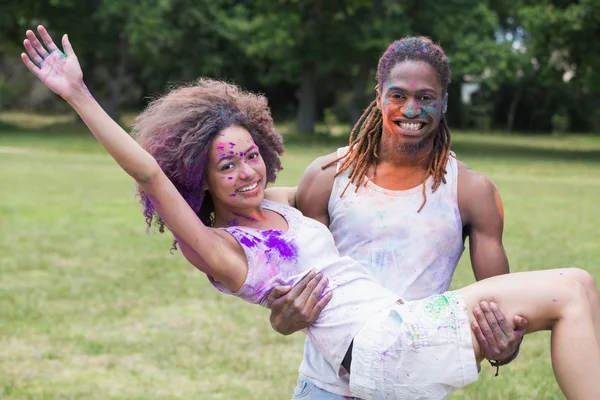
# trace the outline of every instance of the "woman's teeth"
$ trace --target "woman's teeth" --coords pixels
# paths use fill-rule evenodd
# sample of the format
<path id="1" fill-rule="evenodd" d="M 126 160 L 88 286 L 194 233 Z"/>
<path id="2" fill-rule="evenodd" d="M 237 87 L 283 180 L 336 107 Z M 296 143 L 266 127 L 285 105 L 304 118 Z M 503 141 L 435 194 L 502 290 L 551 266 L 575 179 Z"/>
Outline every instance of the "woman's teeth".
<path id="1" fill-rule="evenodd" d="M 252 190 L 256 188 L 258 184 L 258 182 L 257 182 L 253 184 L 254 185 L 244 187 L 237 190 L 239 192 L 246 192 Z"/>

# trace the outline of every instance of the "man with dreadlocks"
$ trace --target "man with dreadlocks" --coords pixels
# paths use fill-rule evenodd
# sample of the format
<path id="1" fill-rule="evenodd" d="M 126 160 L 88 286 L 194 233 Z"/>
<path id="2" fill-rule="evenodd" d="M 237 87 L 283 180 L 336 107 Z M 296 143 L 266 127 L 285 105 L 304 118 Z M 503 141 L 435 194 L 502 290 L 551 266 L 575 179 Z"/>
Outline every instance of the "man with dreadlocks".
<path id="1" fill-rule="evenodd" d="M 447 90 L 451 75 L 449 61 L 442 48 L 425 37 L 409 37 L 392 43 L 378 62 L 376 98 L 368 107 L 351 132 L 349 146 L 316 160 L 307 168 L 296 190 L 290 190 L 298 208 L 307 216 L 314 218 L 329 226 L 341 255 L 347 255 L 360 262 L 380 284 L 408 300 L 421 299 L 447 290 L 464 248 L 464 240 L 469 236 L 471 263 L 477 280 L 510 272 L 502 241 L 503 221 L 502 202 L 492 181 L 457 160 L 450 150 L 451 138 L 445 115 L 448 95 Z M 283 287 L 274 289 L 269 298 L 272 310 L 271 323 L 278 332 L 288 334 L 309 326 L 329 300 L 329 295 L 321 297 L 321 291 L 327 284 L 327 279 L 313 273 L 293 288 Z M 526 318 L 516 317 L 510 324 L 494 303 L 483 302 L 474 312 L 476 320 L 472 328 L 486 356 L 494 366 L 506 364 L 515 358 L 527 324 Z M 350 393 L 347 379 L 341 379 L 307 339 L 294 398 L 311 399 L 339 399 Z"/>

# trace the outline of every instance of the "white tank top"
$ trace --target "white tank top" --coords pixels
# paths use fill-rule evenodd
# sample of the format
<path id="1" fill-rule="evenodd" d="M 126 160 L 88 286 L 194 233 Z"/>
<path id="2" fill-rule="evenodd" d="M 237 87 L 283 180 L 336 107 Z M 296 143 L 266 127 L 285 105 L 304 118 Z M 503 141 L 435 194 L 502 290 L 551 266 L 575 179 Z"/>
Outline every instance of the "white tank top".
<path id="1" fill-rule="evenodd" d="M 337 248 L 342 256 L 349 256 L 360 263 L 381 285 L 407 300 L 422 299 L 448 290 L 455 268 L 464 250 L 461 221 L 457 198 L 457 186 L 458 168 L 456 158 L 452 152 L 447 165 L 446 184 L 441 184 L 434 194 L 431 189 L 433 178 L 429 178 L 426 184 L 427 201 L 421 212 L 417 212 L 423 203 L 422 185 L 408 190 L 394 191 L 381 188 L 370 181 L 356 192 L 356 186 L 351 182 L 343 197 L 339 197 L 349 181 L 349 169 L 335 179 L 328 207 L 330 222 L 329 228 L 334 237 Z M 319 353 L 310 341 L 306 341 L 303 360 L 299 373 L 318 386 L 330 392 L 342 395 L 349 395 L 348 380 L 340 378 Z M 345 155 L 348 147 L 338 149 L 337 157 Z"/>
<path id="2" fill-rule="evenodd" d="M 383 288 L 371 278 L 363 267 L 349 257 L 340 256 L 330 231 L 321 223 L 303 216 L 297 209 L 264 199 L 261 206 L 280 214 L 288 222 L 288 229 L 285 233 L 279 230 L 259 230 L 247 227 L 233 227 L 223 228 L 239 242 L 245 253 L 248 263 L 248 272 L 245 282 L 237 292 L 233 293 L 228 290 L 220 283 L 209 278 L 212 284 L 222 292 L 240 297 L 251 303 L 267 306 L 266 299 L 270 291 L 277 285 L 295 285 L 312 269 L 322 272 L 329 280 L 325 293 L 331 290 L 333 295 L 331 300 L 311 326 L 304 330 L 315 346 L 316 351 L 320 352 L 332 371 L 339 371 L 341 363 L 352 340 L 364 323 L 376 312 L 396 302 L 399 296 Z"/>

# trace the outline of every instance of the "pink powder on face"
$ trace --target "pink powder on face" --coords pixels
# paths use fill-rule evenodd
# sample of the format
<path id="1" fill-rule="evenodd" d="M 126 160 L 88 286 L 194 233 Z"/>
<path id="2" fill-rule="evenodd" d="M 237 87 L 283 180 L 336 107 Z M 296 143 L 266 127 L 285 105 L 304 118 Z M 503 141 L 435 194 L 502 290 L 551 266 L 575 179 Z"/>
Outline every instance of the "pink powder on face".
<path id="1" fill-rule="evenodd" d="M 411 82 L 411 87 L 414 87 L 415 85 L 415 83 L 413 82 Z"/>
<path id="2" fill-rule="evenodd" d="M 225 146 L 225 143 L 219 142 L 217 145 L 217 150 L 224 150 Z"/>

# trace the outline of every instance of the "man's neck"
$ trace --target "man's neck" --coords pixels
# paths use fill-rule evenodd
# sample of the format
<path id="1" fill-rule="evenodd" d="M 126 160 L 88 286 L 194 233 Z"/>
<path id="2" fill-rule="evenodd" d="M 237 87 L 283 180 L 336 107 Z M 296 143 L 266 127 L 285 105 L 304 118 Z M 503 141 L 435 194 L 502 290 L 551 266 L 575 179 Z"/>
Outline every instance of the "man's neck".
<path id="1" fill-rule="evenodd" d="M 377 185 L 390 190 L 406 190 L 417 186 L 422 183 L 428 169 L 433 150 L 433 144 L 432 142 L 421 150 L 417 152 L 413 151 L 400 151 L 382 142 L 380 146 L 379 156 L 375 166 L 372 167 L 368 177 Z"/>

